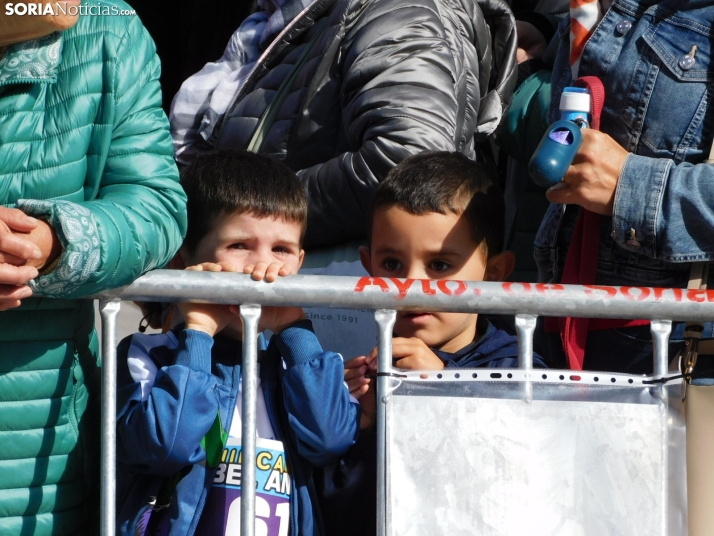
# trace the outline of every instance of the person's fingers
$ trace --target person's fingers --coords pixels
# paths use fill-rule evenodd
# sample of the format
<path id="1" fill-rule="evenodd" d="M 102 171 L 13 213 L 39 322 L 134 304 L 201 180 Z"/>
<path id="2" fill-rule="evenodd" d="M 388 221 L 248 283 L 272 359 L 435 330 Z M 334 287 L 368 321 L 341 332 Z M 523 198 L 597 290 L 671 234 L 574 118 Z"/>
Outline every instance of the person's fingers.
<path id="1" fill-rule="evenodd" d="M 38 272 L 36 268 L 29 266 L 14 266 L 7 264 L 0 264 L 0 285 L 14 285 L 12 286 L 23 285 L 34 278 L 38 277 Z"/>
<path id="2" fill-rule="evenodd" d="M 413 360 L 412 356 L 411 356 L 399 359 L 394 362 L 394 366 L 401 369 L 408 370 L 415 368 L 413 365 Z"/>
<path id="3" fill-rule="evenodd" d="M 229 272 L 237 272 L 238 270 L 236 266 L 226 261 L 222 261 L 218 263 L 217 263 L 222 269 L 222 271 Z"/>
<path id="4" fill-rule="evenodd" d="M 11 230 L 19 232 L 29 232 L 35 229 L 38 224 L 38 220 L 32 217 L 27 215 L 22 211 L 18 209 L 13 209 L 4 207 L 0 207 L 0 221 L 3 221 Z"/>
<path id="5" fill-rule="evenodd" d="M 344 362 L 344 369 L 353 369 L 361 367 L 367 363 L 367 356 L 359 356 Z"/>
<path id="6" fill-rule="evenodd" d="M 275 262 L 269 264 L 266 269 L 265 276 L 265 280 L 268 282 L 274 282 L 277 278 L 281 269 L 285 266 L 279 263 Z"/>
<path id="7" fill-rule="evenodd" d="M 406 357 L 414 354 L 420 349 L 419 339 L 395 338 L 392 345 L 392 352 L 393 358 Z"/>
<path id="8" fill-rule="evenodd" d="M 250 274 L 253 280 L 258 281 L 262 280 L 265 276 L 266 271 L 268 264 L 264 262 L 260 262 L 254 265 L 246 265 L 244 268 L 244 273 Z M 249 266 L 251 267 L 251 271 L 247 271 Z"/>
<path id="9" fill-rule="evenodd" d="M 200 265 L 193 265 L 195 266 L 190 266 L 185 268 L 186 271 L 203 271 L 203 267 Z"/>
<path id="10" fill-rule="evenodd" d="M 377 369 L 377 359 L 378 351 L 376 347 L 370 354 L 367 358 L 367 363 L 371 371 L 376 371 Z"/>
<path id="11" fill-rule="evenodd" d="M 355 379 L 365 378 L 366 373 L 368 368 L 366 365 L 361 366 L 361 367 L 353 369 L 346 369 L 344 372 L 344 380 L 349 382 Z"/>
<path id="12" fill-rule="evenodd" d="M 292 274 L 294 271 L 293 266 L 289 264 L 283 264 L 278 273 L 279 276 L 283 277 Z"/>
<path id="13" fill-rule="evenodd" d="M 223 267 L 219 264 L 210 262 L 204 262 L 206 263 L 201 263 L 201 267 L 202 266 L 204 271 L 217 272 L 221 272 Z"/>
<path id="14" fill-rule="evenodd" d="M 32 296 L 32 290 L 28 286 L 22 285 L 0 285 L 0 301 L 14 301 L 23 299 L 28 298 Z"/>
<path id="15" fill-rule="evenodd" d="M 0 312 L 4 311 L 20 306 L 21 304 L 20 300 L 16 300 L 14 301 L 0 301 Z"/>
<path id="16" fill-rule="evenodd" d="M 364 385 L 355 390 L 351 390 L 350 393 L 355 399 L 360 400 L 360 398 L 366 394 L 369 390 L 369 386 L 368 385 Z"/>
<path id="17" fill-rule="evenodd" d="M 9 264 L 15 266 L 21 266 L 27 264 L 27 260 L 11 254 L 0 251 L 0 263 Z"/>
<path id="18" fill-rule="evenodd" d="M 352 392 L 355 390 L 360 389 L 364 386 L 368 386 L 370 379 L 363 376 L 360 377 L 356 377 L 349 380 L 345 380 L 349 391 Z"/>
<path id="19" fill-rule="evenodd" d="M 30 240 L 19 235 L 8 232 L 0 233 L 0 251 L 20 258 L 25 260 L 40 259 L 42 256 L 40 249 Z"/>
<path id="20" fill-rule="evenodd" d="M 551 203 L 566 204 L 574 204 L 576 196 L 575 188 L 565 182 L 559 182 L 546 191 L 546 197 Z"/>
<path id="21" fill-rule="evenodd" d="M 24 285 L 17 286 L 13 285 L 0 285 L 0 311 L 5 311 L 19 306 L 22 299 L 29 298 L 32 294 L 32 290 L 28 287 Z"/>

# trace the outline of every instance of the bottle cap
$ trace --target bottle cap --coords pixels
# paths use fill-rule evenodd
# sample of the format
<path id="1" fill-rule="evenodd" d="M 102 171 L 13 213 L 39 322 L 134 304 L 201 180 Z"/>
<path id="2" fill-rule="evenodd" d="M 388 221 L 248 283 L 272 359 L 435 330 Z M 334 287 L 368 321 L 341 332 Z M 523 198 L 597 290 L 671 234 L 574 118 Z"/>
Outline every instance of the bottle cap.
<path id="1" fill-rule="evenodd" d="M 570 88 L 566 88 L 561 95 L 560 104 L 560 111 L 580 111 L 586 113 L 591 113 L 591 98 L 589 93 L 584 93 L 580 91 L 576 92 L 569 91 Z"/>

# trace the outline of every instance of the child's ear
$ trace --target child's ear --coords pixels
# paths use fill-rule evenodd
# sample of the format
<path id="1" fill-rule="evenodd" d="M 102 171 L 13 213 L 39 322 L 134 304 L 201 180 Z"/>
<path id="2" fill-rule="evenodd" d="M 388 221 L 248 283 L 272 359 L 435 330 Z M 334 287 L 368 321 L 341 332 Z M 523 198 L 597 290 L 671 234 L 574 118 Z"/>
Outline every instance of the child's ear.
<path id="1" fill-rule="evenodd" d="M 186 264 L 183 255 L 186 253 L 182 247 L 174 256 L 169 262 L 166 266 L 167 269 L 182 270 L 186 268 Z"/>
<path id="2" fill-rule="evenodd" d="M 490 258 L 487 263 L 484 280 L 487 281 L 505 281 L 513 271 L 515 264 L 515 255 L 510 251 L 506 250 L 501 253 Z"/>
<path id="3" fill-rule="evenodd" d="M 302 265 L 304 260 L 305 252 L 303 249 L 301 249 L 299 255 L 298 271 L 300 269 Z"/>
<path id="4" fill-rule="evenodd" d="M 360 246 L 359 251 L 360 260 L 362 265 L 367 272 L 371 275 L 373 275 L 371 264 L 371 257 L 370 250 L 364 246 Z"/>

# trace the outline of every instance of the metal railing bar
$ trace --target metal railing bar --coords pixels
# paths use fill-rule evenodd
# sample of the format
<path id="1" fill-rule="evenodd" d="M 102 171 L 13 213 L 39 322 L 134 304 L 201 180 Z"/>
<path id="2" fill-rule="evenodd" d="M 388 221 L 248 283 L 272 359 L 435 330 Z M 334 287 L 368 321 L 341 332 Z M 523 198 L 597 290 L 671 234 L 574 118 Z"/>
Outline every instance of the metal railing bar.
<path id="1" fill-rule="evenodd" d="M 101 437 L 101 467 L 100 480 L 101 492 L 100 517 L 101 521 L 100 530 L 101 536 L 114 536 L 116 528 L 116 501 L 115 497 L 116 481 L 116 401 L 117 379 L 117 349 L 116 322 L 121 305 L 121 301 L 100 301 L 99 306 L 102 329 L 101 339 L 102 353 L 101 359 L 102 367 Z"/>
<path id="2" fill-rule="evenodd" d="M 387 503 L 388 496 L 387 481 L 387 433 L 389 374 L 392 369 L 392 332 L 396 318 L 396 310 L 376 310 L 374 316 L 378 331 L 378 373 L 376 387 L 377 407 L 376 411 L 377 445 L 377 536 L 391 536 L 391 530 L 388 513 L 389 507 Z"/>
<path id="3" fill-rule="evenodd" d="M 483 282 L 401 280 L 383 278 L 294 275 L 269 283 L 253 281 L 248 275 L 222 273 L 157 270 L 138 279 L 130 286 L 93 296 L 100 299 L 118 298 L 142 301 L 188 301 L 219 304 L 258 303 L 264 305 L 369 309 L 427 309 L 431 311 L 470 312 L 476 311 L 489 314 L 526 314 L 544 316 L 568 316 L 598 318 L 632 318 L 658 320 L 664 318 L 680 321 L 706 321 L 714 319 L 714 290 L 660 289 L 644 287 L 622 287 Z"/>
<path id="4" fill-rule="evenodd" d="M 261 314 L 261 306 L 253 304 L 242 304 L 240 308 L 240 314 L 243 325 L 243 350 L 241 371 L 242 401 L 241 476 L 241 536 L 254 536 L 255 532 L 256 476 L 256 464 L 257 394 L 258 324 Z"/>

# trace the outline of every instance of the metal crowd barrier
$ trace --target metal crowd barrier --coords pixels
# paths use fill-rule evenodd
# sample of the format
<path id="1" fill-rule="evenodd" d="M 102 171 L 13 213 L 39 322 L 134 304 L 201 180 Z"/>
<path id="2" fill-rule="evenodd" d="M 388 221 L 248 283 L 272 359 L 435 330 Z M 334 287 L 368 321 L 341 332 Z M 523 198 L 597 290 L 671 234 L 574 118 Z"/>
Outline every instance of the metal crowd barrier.
<path id="1" fill-rule="evenodd" d="M 500 394 L 495 398 L 533 400 L 544 387 L 552 390 L 552 383 L 577 383 L 583 389 L 598 383 L 598 374 L 548 370 L 533 372 L 533 336 L 537 316 L 577 316 L 595 318 L 633 318 L 650 320 L 654 346 L 654 375 L 650 377 L 600 374 L 604 381 L 618 382 L 617 387 L 647 389 L 663 400 L 677 395 L 678 391 L 655 381 L 668 374 L 668 342 L 672 321 L 714 320 L 714 291 L 700 290 L 481 282 L 402 280 L 387 278 L 330 277 L 293 275 L 270 283 L 252 281 L 248 275 L 158 270 L 142 277 L 129 286 L 99 295 L 102 327 L 103 404 L 102 409 L 102 464 L 101 535 L 115 535 L 116 431 L 116 322 L 121 300 L 242 304 L 240 310 L 243 323 L 243 446 L 242 481 L 255 481 L 255 463 L 257 328 L 262 306 L 285 306 L 349 308 L 374 310 L 378 329 L 377 430 L 378 452 L 378 478 L 377 529 L 380 536 L 394 535 L 387 469 L 388 457 L 387 436 L 393 421 L 391 401 L 396 388 L 403 384 L 417 392 L 425 385 L 434 383 L 436 374 L 427 375 L 426 380 L 417 373 L 403 374 L 391 367 L 391 338 L 397 310 L 420 310 L 515 315 L 518 340 L 519 370 L 501 370 L 486 377 L 486 383 L 506 381 L 507 395 Z M 249 486 L 242 491 L 241 512 L 241 536 L 254 536 L 255 505 L 255 487 Z M 686 534 L 686 490 L 675 490 L 685 502 L 684 513 L 679 509 L 678 520 L 668 520 L 668 512 L 662 510 L 662 534 Z M 673 460 L 664 451 L 661 460 L 670 466 L 662 469 L 662 497 L 670 493 L 667 474 L 682 470 L 683 460 Z M 679 442 L 678 453 L 682 452 L 682 426 L 677 427 L 676 412 L 666 417 L 672 436 L 663 438 L 663 445 Z M 459 374 L 452 374 L 450 385 L 457 386 Z M 474 369 L 474 378 L 479 372 L 490 369 Z"/>

